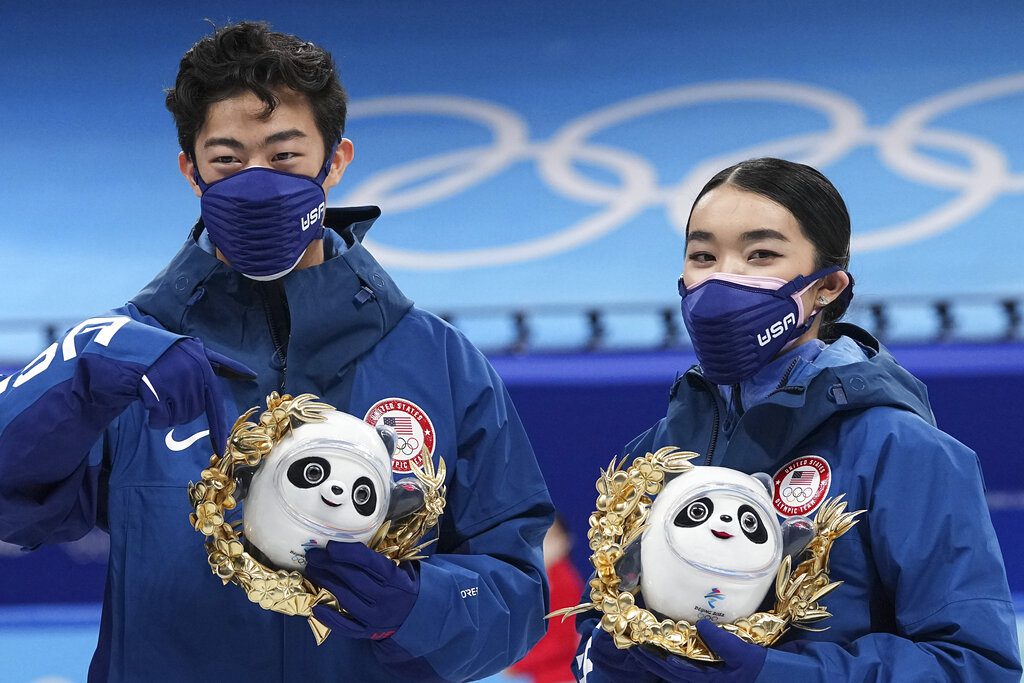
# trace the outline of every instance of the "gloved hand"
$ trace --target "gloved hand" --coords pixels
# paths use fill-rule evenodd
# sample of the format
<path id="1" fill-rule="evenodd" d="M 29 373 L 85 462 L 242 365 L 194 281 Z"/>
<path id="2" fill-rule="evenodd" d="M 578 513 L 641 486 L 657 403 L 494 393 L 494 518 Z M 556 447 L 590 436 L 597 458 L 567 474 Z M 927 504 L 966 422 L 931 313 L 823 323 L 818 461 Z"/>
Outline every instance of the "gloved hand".
<path id="1" fill-rule="evenodd" d="M 582 643 L 582 648 L 572 664 L 572 671 L 578 683 L 654 683 L 658 679 L 652 674 L 648 674 L 637 666 L 632 659 L 631 651 L 637 648 L 618 649 L 613 642 L 612 636 L 597 625 L 586 642 Z"/>
<path id="2" fill-rule="evenodd" d="M 722 662 L 716 663 L 698 663 L 651 648 L 635 647 L 628 649 L 637 667 L 671 683 L 694 682 L 721 683 L 753 683 L 763 668 L 767 652 L 764 647 L 748 643 L 719 627 L 709 620 L 703 619 L 696 623 L 698 633 L 703 641 Z"/>
<path id="3" fill-rule="evenodd" d="M 150 427 L 163 428 L 191 422 L 205 411 L 209 426 L 209 437 L 215 453 L 220 454 L 225 447 L 230 426 L 225 413 L 217 375 L 242 379 L 255 379 L 256 373 L 244 365 L 212 350 L 206 349 L 200 340 L 193 338 L 183 338 L 169 347 L 144 373 L 138 387 L 138 395 L 149 414 Z"/>
<path id="4" fill-rule="evenodd" d="M 413 607 L 419 592 L 420 582 L 418 562 L 402 562 L 396 565 L 392 560 L 360 543 L 329 541 L 324 549 L 312 548 L 306 551 L 307 568 L 304 573 L 312 582 L 334 594 L 347 615 L 320 604 L 313 608 L 314 616 L 327 626 L 349 637 L 379 640 L 391 636 L 405 621 Z"/>

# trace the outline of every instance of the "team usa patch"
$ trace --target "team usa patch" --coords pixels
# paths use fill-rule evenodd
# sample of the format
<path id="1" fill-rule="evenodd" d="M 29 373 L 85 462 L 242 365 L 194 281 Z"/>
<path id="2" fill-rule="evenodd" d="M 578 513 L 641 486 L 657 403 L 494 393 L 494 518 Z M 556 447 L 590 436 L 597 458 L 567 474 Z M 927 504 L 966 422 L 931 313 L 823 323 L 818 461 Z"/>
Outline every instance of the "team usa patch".
<path id="1" fill-rule="evenodd" d="M 774 490 L 773 503 L 778 514 L 787 517 L 799 515 L 807 515 L 821 505 L 831 486 L 831 472 L 829 464 L 821 457 L 814 455 L 807 455 L 791 461 L 778 470 L 773 477 Z"/>
<path id="2" fill-rule="evenodd" d="M 364 417 L 364 421 L 373 426 L 385 425 L 392 428 L 397 436 L 395 451 L 392 461 L 392 470 L 396 473 L 411 473 L 411 463 L 415 463 L 419 468 L 423 466 L 425 457 L 432 457 L 435 441 L 435 432 L 431 421 L 424 411 L 416 404 L 403 398 L 392 397 L 379 401 L 371 407 Z"/>

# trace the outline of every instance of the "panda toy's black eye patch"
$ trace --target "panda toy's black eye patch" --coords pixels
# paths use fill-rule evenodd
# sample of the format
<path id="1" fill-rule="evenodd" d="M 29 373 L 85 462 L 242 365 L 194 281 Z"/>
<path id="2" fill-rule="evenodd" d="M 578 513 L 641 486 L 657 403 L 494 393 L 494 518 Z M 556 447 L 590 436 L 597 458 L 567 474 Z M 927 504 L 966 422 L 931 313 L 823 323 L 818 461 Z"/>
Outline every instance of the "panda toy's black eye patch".
<path id="1" fill-rule="evenodd" d="M 746 537 L 752 542 L 756 544 L 762 544 L 766 542 L 768 538 L 768 533 L 767 528 L 756 511 L 751 506 L 744 504 L 739 507 L 738 514 L 738 519 L 740 527 Z"/>
<path id="2" fill-rule="evenodd" d="M 323 458 L 312 456 L 297 460 L 288 467 L 287 477 L 291 484 L 298 488 L 303 489 L 311 488 L 319 485 L 329 477 L 331 469 L 329 462 Z"/>
<path id="3" fill-rule="evenodd" d="M 689 528 L 698 526 L 702 524 L 710 517 L 714 510 L 714 505 L 710 498 L 704 497 L 690 503 L 680 511 L 674 520 L 673 525 L 684 528 Z"/>
<path id="4" fill-rule="evenodd" d="M 375 512 L 377 505 L 377 496 L 374 484 L 368 477 L 360 477 L 354 483 L 352 487 L 352 501 L 357 512 L 363 516 L 370 516 Z"/>

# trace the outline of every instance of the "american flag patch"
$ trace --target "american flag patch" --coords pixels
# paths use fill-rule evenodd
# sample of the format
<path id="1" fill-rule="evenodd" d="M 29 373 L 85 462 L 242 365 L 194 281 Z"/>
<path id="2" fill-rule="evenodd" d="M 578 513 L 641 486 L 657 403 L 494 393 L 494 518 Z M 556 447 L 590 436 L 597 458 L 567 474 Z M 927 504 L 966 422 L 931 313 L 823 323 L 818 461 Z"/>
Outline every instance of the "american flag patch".
<path id="1" fill-rule="evenodd" d="M 812 470 L 798 470 L 793 472 L 790 479 L 790 483 L 795 484 L 808 484 L 813 482 L 815 472 Z"/>
<path id="2" fill-rule="evenodd" d="M 383 424 L 392 428 L 400 436 L 407 436 L 415 434 L 412 427 L 412 418 L 408 416 L 386 416 L 382 418 Z"/>
<path id="3" fill-rule="evenodd" d="M 434 451 L 436 437 L 434 427 L 428 415 L 415 403 L 400 397 L 389 397 L 377 401 L 367 412 L 363 420 L 373 426 L 385 426 L 392 430 L 396 436 L 394 452 L 392 456 L 392 471 L 396 473 L 410 473 L 413 465 L 419 467 L 423 466 L 425 458 L 431 457 Z"/>
<path id="4" fill-rule="evenodd" d="M 785 518 L 797 515 L 807 515 L 817 509 L 823 502 L 831 487 L 832 482 L 831 469 L 828 462 L 822 456 L 810 454 L 792 460 L 777 470 L 773 477 L 773 504 L 777 513 Z"/>

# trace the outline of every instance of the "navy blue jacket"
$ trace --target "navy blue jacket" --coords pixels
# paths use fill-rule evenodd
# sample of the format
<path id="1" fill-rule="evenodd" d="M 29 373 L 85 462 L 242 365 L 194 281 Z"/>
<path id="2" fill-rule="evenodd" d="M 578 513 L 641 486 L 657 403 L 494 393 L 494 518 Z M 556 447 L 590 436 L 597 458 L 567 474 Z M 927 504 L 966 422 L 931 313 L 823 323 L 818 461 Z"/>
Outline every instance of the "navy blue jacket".
<path id="1" fill-rule="evenodd" d="M 548 595 L 540 547 L 554 510 L 525 432 L 503 385 L 483 356 L 454 327 L 414 307 L 359 241 L 380 211 L 370 206 L 362 210 L 329 210 L 325 243 L 326 263 L 291 273 L 275 283 L 259 285 L 227 267 L 196 243 L 200 226 L 170 264 L 126 306 L 74 329 L 20 372 L 0 382 L 0 539 L 30 547 L 79 538 L 96 525 L 110 532 L 111 549 L 99 644 L 91 667 L 90 680 L 148 681 L 466 680 L 496 672 L 522 657 L 543 632 Z M 186 486 L 208 464 L 209 444 L 204 438 L 181 450 L 188 437 L 207 428 L 205 416 L 171 431 L 150 429 L 139 401 L 113 416 L 93 399 L 114 384 L 133 392 L 140 373 L 181 336 L 199 337 L 206 346 L 241 361 L 259 373 L 256 381 L 224 381 L 228 416 L 262 404 L 268 392 L 315 393 L 339 409 L 363 418 L 381 400 L 395 398 L 416 406 L 426 418 L 419 427 L 433 432 L 433 458 L 447 461 L 447 507 L 434 534 L 440 538 L 421 565 L 421 590 L 407 621 L 392 637 L 381 641 L 352 640 L 336 634 L 317 648 L 305 620 L 261 610 L 235 586 L 224 586 L 208 569 L 202 537 L 190 527 Z"/>
<path id="2" fill-rule="evenodd" d="M 822 601 L 834 616 L 818 624 L 828 628 L 820 632 L 791 629 L 780 642 L 786 649 L 770 649 L 758 681 L 1021 681 L 1021 669 L 1014 612 L 1001 555 L 985 501 L 982 475 L 976 453 L 936 428 L 923 384 L 903 369 L 879 343 L 854 325 L 837 325 L 842 337 L 808 361 L 798 351 L 776 361 L 772 385 L 727 398 L 694 367 L 676 380 L 666 417 L 625 448 L 635 456 L 668 445 L 702 453 L 701 463 L 775 475 L 777 501 L 788 464 L 810 455 L 826 462 L 831 481 L 827 497 L 844 494 L 851 510 L 866 509 L 855 527 L 835 542 L 830 555 L 830 577 L 845 583 Z M 588 638 L 595 620 L 580 619 L 579 630 Z"/>

